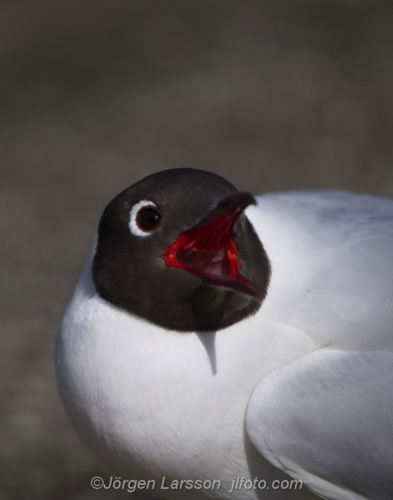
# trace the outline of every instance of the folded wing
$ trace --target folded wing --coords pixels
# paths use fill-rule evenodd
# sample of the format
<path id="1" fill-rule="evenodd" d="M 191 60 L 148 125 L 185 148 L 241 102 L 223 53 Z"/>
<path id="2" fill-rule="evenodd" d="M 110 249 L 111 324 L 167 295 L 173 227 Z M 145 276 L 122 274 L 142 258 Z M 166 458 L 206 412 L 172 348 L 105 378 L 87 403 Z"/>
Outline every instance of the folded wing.
<path id="1" fill-rule="evenodd" d="M 306 355 L 271 373 L 261 381 L 253 393 L 248 409 L 246 423 L 250 439 L 261 454 L 276 466 L 300 480 L 325 499 L 350 500 L 370 499 L 375 500 L 393 499 L 393 355 L 390 350 L 365 352 L 346 352 L 323 349 Z"/>

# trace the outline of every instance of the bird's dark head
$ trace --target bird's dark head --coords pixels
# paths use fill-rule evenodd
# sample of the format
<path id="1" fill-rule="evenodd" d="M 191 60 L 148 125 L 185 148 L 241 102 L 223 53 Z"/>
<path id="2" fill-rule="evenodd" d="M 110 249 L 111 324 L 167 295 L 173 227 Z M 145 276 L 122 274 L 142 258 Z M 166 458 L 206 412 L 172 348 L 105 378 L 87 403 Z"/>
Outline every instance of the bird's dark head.
<path id="1" fill-rule="evenodd" d="M 97 248 L 92 267 L 93 280 L 100 296 L 112 304 L 128 312 L 167 329 L 182 331 L 210 331 L 223 329 L 258 311 L 266 295 L 270 276 L 269 260 L 259 239 L 243 211 L 248 205 L 257 203 L 249 193 L 239 193 L 234 186 L 218 175 L 195 169 L 172 169 L 148 176 L 119 194 L 106 207 L 99 223 Z"/>

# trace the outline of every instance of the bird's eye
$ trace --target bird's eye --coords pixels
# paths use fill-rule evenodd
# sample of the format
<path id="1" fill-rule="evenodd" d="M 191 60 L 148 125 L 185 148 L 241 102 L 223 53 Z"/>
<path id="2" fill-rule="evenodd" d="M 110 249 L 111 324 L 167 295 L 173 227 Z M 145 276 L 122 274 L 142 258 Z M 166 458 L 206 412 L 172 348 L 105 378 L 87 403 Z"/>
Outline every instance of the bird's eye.
<path id="1" fill-rule="evenodd" d="M 156 228 L 160 222 L 161 217 L 157 210 L 152 207 L 143 207 L 138 213 L 136 219 L 137 224 L 140 229 L 144 231 L 150 231 Z"/>
<path id="2" fill-rule="evenodd" d="M 159 225 L 161 219 L 161 215 L 156 207 L 155 203 L 149 200 L 141 200 L 133 206 L 130 212 L 129 227 L 131 233 L 136 236 L 141 237 L 146 237 L 152 234 L 154 229 Z"/>

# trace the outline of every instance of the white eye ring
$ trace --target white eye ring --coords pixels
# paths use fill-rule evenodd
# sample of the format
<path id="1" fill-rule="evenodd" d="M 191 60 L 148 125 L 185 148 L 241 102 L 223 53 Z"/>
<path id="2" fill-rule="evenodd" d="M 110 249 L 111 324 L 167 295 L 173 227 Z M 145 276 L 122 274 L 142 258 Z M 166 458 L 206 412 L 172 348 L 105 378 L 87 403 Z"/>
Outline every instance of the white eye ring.
<path id="1" fill-rule="evenodd" d="M 141 230 L 137 223 L 137 216 L 140 210 L 145 207 L 156 207 L 156 204 L 150 201 L 146 200 L 142 200 L 134 205 L 131 210 L 130 213 L 129 228 L 132 234 L 139 236 L 145 237 L 150 235 L 152 233 L 149 231 L 145 231 Z"/>

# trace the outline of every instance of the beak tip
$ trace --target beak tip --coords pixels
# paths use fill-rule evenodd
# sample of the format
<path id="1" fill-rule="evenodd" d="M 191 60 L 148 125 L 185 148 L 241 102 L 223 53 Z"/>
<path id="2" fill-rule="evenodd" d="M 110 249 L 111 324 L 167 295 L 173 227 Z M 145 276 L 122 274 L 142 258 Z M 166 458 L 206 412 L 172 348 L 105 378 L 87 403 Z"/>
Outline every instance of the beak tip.
<path id="1" fill-rule="evenodd" d="M 263 301 L 262 300 L 262 294 L 258 289 L 254 289 L 252 294 L 249 295 L 255 300 L 259 302 Z"/>
<path id="2" fill-rule="evenodd" d="M 257 201 L 253 195 L 251 193 L 247 192 L 242 192 L 244 193 L 239 193 L 244 200 L 245 204 L 247 203 L 247 205 L 257 205 Z"/>

